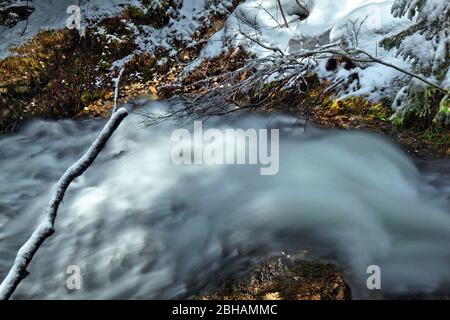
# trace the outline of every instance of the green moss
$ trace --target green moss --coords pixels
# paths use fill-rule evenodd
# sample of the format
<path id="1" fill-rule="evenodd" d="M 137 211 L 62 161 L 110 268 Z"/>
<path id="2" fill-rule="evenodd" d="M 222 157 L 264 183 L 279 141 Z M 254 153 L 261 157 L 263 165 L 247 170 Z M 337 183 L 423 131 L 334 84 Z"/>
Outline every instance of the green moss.
<path id="1" fill-rule="evenodd" d="M 134 6 L 130 6 L 123 12 L 122 17 L 131 21 L 137 26 L 148 25 L 152 26 L 156 28 L 161 28 L 165 26 L 170 22 L 171 14 L 171 8 L 174 9 L 180 6 L 182 2 L 175 0 L 164 0 L 160 1 L 142 0 L 143 7 L 144 9 Z M 173 9 L 172 12 L 176 12 Z"/>
<path id="2" fill-rule="evenodd" d="M 450 52 L 447 52 L 447 54 L 445 60 L 437 69 L 434 73 L 434 76 L 435 74 L 437 80 L 441 82 L 444 81 L 450 68 Z"/>
<path id="3" fill-rule="evenodd" d="M 440 105 L 439 112 L 447 116 L 450 115 L 450 97 L 448 96 L 447 96 L 441 101 Z"/>
<path id="4" fill-rule="evenodd" d="M 405 113 L 403 112 L 397 111 L 390 119 L 390 120 L 393 125 L 394 126 L 400 129 L 406 128 L 405 127 Z"/>
<path id="5" fill-rule="evenodd" d="M 447 127 L 450 126 L 450 100 L 449 96 L 445 96 L 441 101 L 439 105 L 439 109 L 433 121 L 433 122 L 439 126 Z"/>
<path id="6" fill-rule="evenodd" d="M 429 143 L 436 145 L 440 145 L 449 146 L 450 144 L 450 135 L 446 134 L 443 132 L 437 132 L 432 130 L 428 130 L 421 134 L 422 138 Z"/>
<path id="7" fill-rule="evenodd" d="M 333 113 L 337 115 L 358 115 L 376 120 L 385 121 L 390 117 L 391 111 L 381 103 L 373 103 L 363 98 L 358 96 L 354 96 L 341 100 L 336 100 L 331 103 L 330 108 Z"/>
<path id="8" fill-rule="evenodd" d="M 441 109 L 445 112 L 445 106 L 448 106 L 448 100 L 444 99 L 444 94 L 436 89 L 429 87 L 424 88 L 412 88 L 408 102 L 405 106 L 396 111 L 396 113 L 390 118 L 393 125 L 399 128 L 404 129 L 426 130 L 433 127 L 437 128 L 442 125 L 441 116 Z"/>

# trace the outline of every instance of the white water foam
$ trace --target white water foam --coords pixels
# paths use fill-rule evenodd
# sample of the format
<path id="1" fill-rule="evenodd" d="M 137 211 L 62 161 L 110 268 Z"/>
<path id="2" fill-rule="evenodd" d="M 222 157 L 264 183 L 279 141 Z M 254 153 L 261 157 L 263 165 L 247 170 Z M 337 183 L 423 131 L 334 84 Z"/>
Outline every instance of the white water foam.
<path id="1" fill-rule="evenodd" d="M 366 297 L 369 293 L 366 288 L 366 267 L 375 264 L 382 268 L 382 292 L 386 294 L 405 294 L 428 292 L 448 286 L 450 278 L 450 218 L 447 199 L 449 183 L 446 179 L 437 186 L 428 183 L 430 176 L 419 172 L 413 162 L 395 147 L 380 137 L 365 134 L 311 129 L 305 134 L 282 121 L 269 121 L 272 128 L 284 127 L 280 140 L 280 170 L 277 176 L 261 176 L 256 166 L 175 166 L 170 159 L 172 143 L 169 138 L 176 124 L 168 122 L 155 127 L 140 127 L 138 115 L 132 115 L 124 122 L 93 166 L 71 186 L 57 218 L 56 233 L 39 251 L 30 266 L 31 275 L 19 286 L 14 298 L 90 299 L 95 298 L 148 298 L 159 299 L 188 298 L 200 293 L 218 289 L 225 279 L 245 274 L 260 261 L 283 251 L 309 250 L 310 257 L 334 262 L 343 270 L 355 297 Z M 64 121 L 33 121 L 20 133 L 0 138 L 0 277 L 4 277 L 18 249 L 41 218 L 52 186 L 67 167 L 71 165 L 93 141 L 103 125 L 104 120 Z M 241 117 L 204 124 L 221 128 L 265 128 L 269 122 L 265 117 Z M 83 275 L 82 291 L 66 290 L 66 270 L 69 265 L 80 265 Z"/>

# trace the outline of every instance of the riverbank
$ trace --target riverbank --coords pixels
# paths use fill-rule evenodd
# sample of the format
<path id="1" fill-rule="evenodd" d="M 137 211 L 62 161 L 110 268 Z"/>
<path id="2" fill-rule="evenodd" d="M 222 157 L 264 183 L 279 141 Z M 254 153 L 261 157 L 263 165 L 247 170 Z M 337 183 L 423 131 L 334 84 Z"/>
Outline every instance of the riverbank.
<path id="1" fill-rule="evenodd" d="M 14 132 L 25 122 L 38 118 L 60 119 L 67 118 L 106 117 L 113 104 L 114 88 L 112 79 L 118 75 L 118 71 L 110 72 L 96 68 L 98 49 L 95 38 L 81 38 L 71 31 L 58 31 L 41 34 L 31 43 L 17 49 L 20 57 L 12 57 L 0 62 L 0 97 L 2 104 L 2 110 L 0 118 L 0 131 L 5 133 Z M 392 140 L 413 156 L 427 158 L 444 158 L 450 156 L 450 135 L 445 128 L 437 130 L 432 127 L 426 128 L 398 128 L 389 120 L 393 113 L 387 100 L 374 103 L 357 96 L 339 100 L 333 96 L 333 91 L 326 91 L 329 84 L 311 75 L 303 89 L 305 93 L 299 94 L 286 89 L 275 92 L 267 88 L 276 87 L 278 83 L 268 84 L 260 90 L 252 92 L 256 99 L 240 99 L 240 103 L 253 104 L 256 100 L 265 102 L 253 109 L 257 112 L 270 113 L 287 113 L 301 118 L 305 116 L 315 125 L 325 128 L 337 128 L 345 130 L 359 130 L 373 132 L 389 136 Z M 224 76 L 243 67 L 254 57 L 241 47 L 212 59 L 206 59 L 199 65 L 188 73 L 184 73 L 184 65 L 198 58 L 199 49 L 183 62 L 175 59 L 161 64 L 158 59 L 144 54 L 125 64 L 119 92 L 119 101 L 123 103 L 141 96 L 150 96 L 154 99 L 165 99 L 180 95 L 187 95 L 201 96 L 205 87 L 202 83 L 207 80 L 209 89 L 217 87 Z M 233 81 L 241 81 L 249 77 L 247 69 Z M 136 74 L 146 74 L 143 78 L 136 78 Z"/>
<path id="2" fill-rule="evenodd" d="M 0 133 L 15 132 L 24 122 L 38 118 L 58 119 L 67 118 L 104 117 L 112 107 L 114 94 L 114 81 L 123 66 L 124 71 L 119 92 L 122 103 L 139 96 L 150 95 L 156 99 L 165 99 L 178 95 L 197 95 L 192 99 L 198 101 L 198 97 L 221 86 L 234 86 L 252 76 L 256 68 L 266 68 L 267 64 L 250 66 L 260 57 L 271 59 L 270 50 L 262 55 L 263 43 L 249 39 L 236 21 L 240 14 L 249 14 L 250 4 L 237 0 L 214 4 L 200 1 L 206 10 L 198 10 L 194 7 L 177 5 L 176 1 L 166 0 L 159 3 L 156 8 L 149 9 L 153 4 L 144 2 L 109 8 L 110 13 L 104 16 L 89 7 L 84 14 L 96 16 L 84 24 L 82 32 L 65 28 L 42 31 L 38 28 L 27 30 L 34 36 L 17 47 L 10 48 L 10 54 L 0 62 Z M 393 80 L 396 87 L 409 79 L 400 79 L 400 74 L 393 74 L 390 68 L 378 69 L 377 65 L 358 62 L 356 58 L 331 56 L 324 60 L 325 70 L 313 66 L 293 85 L 279 80 L 255 79 L 263 84 L 250 89 L 237 87 L 231 95 L 223 95 L 222 99 L 235 106 L 259 105 L 251 110 L 267 113 L 287 113 L 312 122 L 318 126 L 348 130 L 363 130 L 387 135 L 413 156 L 434 158 L 450 156 L 450 136 L 448 127 L 436 125 L 432 120 L 442 98 L 442 93 L 427 90 L 417 93 L 418 112 L 404 119 L 392 118 L 395 112 L 392 107 L 396 92 L 383 81 L 364 89 L 363 78 L 367 78 L 372 71 Z M 368 21 L 361 36 L 369 46 L 374 40 L 372 28 L 381 28 Z M 305 66 L 287 53 L 287 48 L 281 47 L 285 60 L 291 59 L 298 70 Z M 393 33 L 407 22 L 394 20 L 385 34 Z M 393 57 L 395 52 L 384 51 L 379 53 L 404 67 L 404 63 Z M 276 30 L 285 46 L 286 35 L 292 28 Z M 266 21 L 261 28 L 262 35 L 269 34 L 269 26 L 275 21 Z M 384 13 L 390 7 L 383 3 L 379 8 Z M 315 26 L 319 33 L 326 26 L 320 25 Z M 294 23 L 302 25 L 304 17 Z M 321 8 L 324 14 L 330 14 L 326 8 Z M 98 1 L 100 7 L 108 4 Z M 274 9 L 267 7 L 266 14 Z M 18 24 L 12 30 L 20 27 L 20 18 Z M 347 6 L 339 6 L 343 11 Z M 295 33 L 290 42 L 296 39 Z M 334 22 L 339 25 L 341 20 Z"/>

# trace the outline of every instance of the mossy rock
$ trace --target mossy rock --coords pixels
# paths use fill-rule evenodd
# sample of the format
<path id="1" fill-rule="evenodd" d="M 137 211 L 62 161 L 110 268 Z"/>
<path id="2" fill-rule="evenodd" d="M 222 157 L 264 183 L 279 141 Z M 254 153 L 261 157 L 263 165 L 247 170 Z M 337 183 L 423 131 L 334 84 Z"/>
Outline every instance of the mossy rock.
<path id="1" fill-rule="evenodd" d="M 398 128 L 405 129 L 426 130 L 433 127 L 439 129 L 443 126 L 448 126 L 448 111 L 449 99 L 440 91 L 434 88 L 428 87 L 412 87 L 409 94 L 409 98 L 407 102 L 403 107 L 399 108 L 391 118 L 392 124 Z"/>
<path id="2" fill-rule="evenodd" d="M 446 95 L 442 100 L 439 105 L 439 109 L 434 120 L 433 120 L 435 124 L 447 127 L 450 126 L 450 97 Z"/>
<path id="3" fill-rule="evenodd" d="M 351 291 L 338 269 L 332 264 L 309 261 L 296 260 L 291 258 L 285 259 L 277 258 L 273 258 L 256 268 L 247 278 L 240 281 L 236 281 L 226 282 L 224 290 L 204 295 L 198 298 L 204 300 L 349 300 L 352 298 Z"/>

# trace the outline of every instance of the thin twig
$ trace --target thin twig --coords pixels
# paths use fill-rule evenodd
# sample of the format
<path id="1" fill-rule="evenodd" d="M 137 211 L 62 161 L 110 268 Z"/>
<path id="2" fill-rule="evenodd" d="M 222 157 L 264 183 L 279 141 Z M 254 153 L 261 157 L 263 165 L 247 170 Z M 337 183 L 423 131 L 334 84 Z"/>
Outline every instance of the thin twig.
<path id="1" fill-rule="evenodd" d="M 378 58 L 374 57 L 370 54 L 364 51 L 359 49 L 355 49 L 356 52 L 366 55 L 371 61 L 376 63 L 381 64 L 394 69 L 412 77 L 421 81 L 427 84 L 444 93 L 445 94 L 449 94 L 449 90 L 448 90 L 437 85 L 420 76 L 401 68 L 397 66 L 384 61 Z"/>
<path id="2" fill-rule="evenodd" d="M 254 42 L 263 48 L 269 50 L 274 51 L 278 53 L 282 56 L 284 56 L 284 54 L 280 49 L 276 47 L 275 48 L 264 44 L 260 41 L 256 39 L 251 37 L 241 30 L 240 29 L 240 33 L 246 38 Z"/>
<path id="3" fill-rule="evenodd" d="M 23 37 L 28 27 L 29 21 L 29 14 L 27 17 L 25 26 L 20 36 L 21 37 Z M 27 8 L 29 8 L 29 0 L 27 0 L 26 5 Z"/>
<path id="4" fill-rule="evenodd" d="M 284 11 L 282 7 L 281 1 L 279 0 L 277 0 L 277 2 L 281 12 L 281 14 L 285 23 L 285 25 L 288 29 L 289 27 L 289 25 L 285 15 Z"/>

